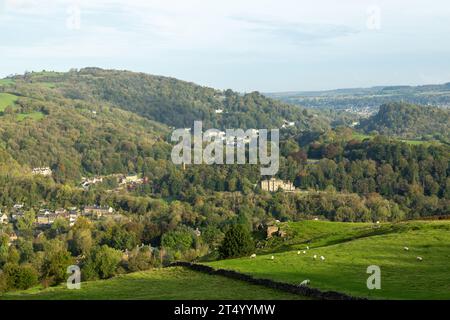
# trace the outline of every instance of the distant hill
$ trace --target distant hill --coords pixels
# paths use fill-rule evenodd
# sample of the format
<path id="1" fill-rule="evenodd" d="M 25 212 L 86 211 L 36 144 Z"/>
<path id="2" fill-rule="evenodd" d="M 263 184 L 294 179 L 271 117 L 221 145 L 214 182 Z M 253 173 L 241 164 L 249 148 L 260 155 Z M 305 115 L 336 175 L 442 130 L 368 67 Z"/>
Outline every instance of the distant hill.
<path id="1" fill-rule="evenodd" d="M 428 137 L 448 140 L 450 133 L 450 110 L 433 107 L 427 107 L 404 103 L 389 103 L 381 106 L 377 114 L 365 120 L 362 120 L 359 128 L 368 133 L 375 131 L 384 135 L 391 135 L 409 139 L 424 138 Z"/>
<path id="2" fill-rule="evenodd" d="M 0 83 L 0 158 L 13 160 L 2 163 L 3 173 L 18 169 L 22 172 L 30 172 L 32 167 L 50 167 L 56 180 L 62 182 L 79 180 L 82 175 L 107 175 L 113 173 L 127 173 L 149 171 L 153 160 L 168 160 L 171 148 L 168 139 L 172 127 L 182 128 L 192 127 L 195 120 L 203 120 L 205 128 L 280 128 L 287 121 L 296 123 L 291 130 L 317 130 L 330 127 L 327 120 L 308 111 L 267 98 L 256 92 L 243 95 L 230 90 L 222 91 L 171 78 L 132 72 L 88 68 L 67 72 L 34 72 L 3 79 Z"/>
<path id="3" fill-rule="evenodd" d="M 67 98 L 96 102 L 106 102 L 149 119 L 154 120 L 173 127 L 191 127 L 195 120 L 202 120 L 205 127 L 224 128 L 280 128 L 286 120 L 290 122 L 295 122 L 298 129 L 307 129 L 328 127 L 328 121 L 305 110 L 268 98 L 256 92 L 245 94 L 240 94 L 231 90 L 222 91 L 171 78 L 127 71 L 105 70 L 97 68 L 87 68 L 77 71 L 73 71 L 65 73 L 54 73 L 44 72 L 27 74 L 15 78 L 28 82 L 44 84 L 53 88 Z"/>
<path id="4" fill-rule="evenodd" d="M 133 172 L 142 168 L 145 159 L 160 154 L 168 154 L 170 145 L 162 140 L 169 134 L 169 127 L 106 103 L 97 101 L 85 101 L 66 98 L 56 90 L 37 82 L 16 80 L 15 83 L 4 88 L 8 93 L 0 92 L 0 96 L 5 95 L 16 97 L 5 102 L 4 107 L 0 114 L 0 160 L 1 173 L 10 173 L 16 171 L 30 174 L 33 167 L 51 167 L 57 181 L 77 180 L 83 175 Z"/>
<path id="5" fill-rule="evenodd" d="M 337 90 L 317 91 L 266 93 L 266 96 L 285 102 L 311 108 L 327 108 L 341 110 L 350 110 L 354 112 L 360 112 L 364 109 L 371 111 L 377 111 L 380 105 L 393 102 L 403 102 L 415 104 L 450 108 L 450 82 L 445 84 L 414 86 L 379 86 L 368 88 L 338 89 Z"/>

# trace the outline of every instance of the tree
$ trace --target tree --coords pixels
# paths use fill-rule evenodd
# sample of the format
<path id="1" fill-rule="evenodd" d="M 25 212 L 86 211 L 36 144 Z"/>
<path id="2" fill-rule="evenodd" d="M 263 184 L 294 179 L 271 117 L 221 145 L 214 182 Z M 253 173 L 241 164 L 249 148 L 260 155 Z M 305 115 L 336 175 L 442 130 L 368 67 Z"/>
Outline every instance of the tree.
<path id="1" fill-rule="evenodd" d="M 104 279 L 109 278 L 115 274 L 121 260 L 122 256 L 121 251 L 111 248 L 105 245 L 95 248 L 91 253 L 86 263 L 83 267 L 83 277 L 86 279 L 93 279 L 97 278 Z"/>
<path id="2" fill-rule="evenodd" d="M 90 229 L 76 229 L 73 233 L 72 246 L 73 252 L 78 255 L 80 254 L 87 255 L 91 249 L 93 244 L 92 234 Z"/>
<path id="3" fill-rule="evenodd" d="M 191 247 L 194 241 L 192 229 L 184 228 L 181 227 L 176 230 L 168 232 L 163 235 L 161 243 L 164 248 L 182 252 L 185 251 Z"/>
<path id="4" fill-rule="evenodd" d="M 38 283 L 38 275 L 36 270 L 31 266 L 27 265 L 23 265 L 19 266 L 18 264 L 10 263 L 6 263 L 3 269 L 3 273 L 5 278 L 6 284 L 7 289 L 15 289 L 24 290 L 30 288 Z"/>
<path id="5" fill-rule="evenodd" d="M 246 228 L 240 225 L 232 225 L 229 229 L 225 234 L 225 237 L 219 249 L 219 253 L 221 258 L 229 258 L 242 256 L 248 254 L 254 250 L 254 243 L 250 233 Z"/>
<path id="6" fill-rule="evenodd" d="M 25 236 L 30 236 L 32 235 L 32 231 L 35 220 L 35 214 L 34 210 L 30 210 L 25 212 L 24 216 L 19 218 L 18 217 L 17 223 L 16 225 L 19 232 Z"/>
<path id="7" fill-rule="evenodd" d="M 72 258 L 70 254 L 67 250 L 64 243 L 60 241 L 55 239 L 47 242 L 44 246 L 45 255 L 42 267 L 42 274 L 44 278 L 48 280 L 50 284 L 57 284 L 65 280 L 66 278 L 67 267 L 73 264 Z"/>

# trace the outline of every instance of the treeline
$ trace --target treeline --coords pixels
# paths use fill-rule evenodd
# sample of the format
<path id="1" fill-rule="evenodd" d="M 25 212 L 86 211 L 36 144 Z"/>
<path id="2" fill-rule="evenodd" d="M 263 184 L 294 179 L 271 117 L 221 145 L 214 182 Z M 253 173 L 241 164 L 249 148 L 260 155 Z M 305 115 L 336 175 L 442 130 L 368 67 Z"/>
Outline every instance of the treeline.
<path id="1" fill-rule="evenodd" d="M 321 160 L 308 164 L 291 163 L 296 169 L 291 172 L 298 172 L 289 176 L 299 188 L 323 190 L 332 187 L 336 190 L 364 195 L 372 193 L 377 193 L 400 204 L 403 208 L 417 216 L 437 215 L 450 213 L 450 157 L 448 147 L 441 145 L 412 145 L 379 137 L 372 140 L 329 143 L 320 144 L 316 143 L 311 144 L 307 151 L 307 157 Z"/>

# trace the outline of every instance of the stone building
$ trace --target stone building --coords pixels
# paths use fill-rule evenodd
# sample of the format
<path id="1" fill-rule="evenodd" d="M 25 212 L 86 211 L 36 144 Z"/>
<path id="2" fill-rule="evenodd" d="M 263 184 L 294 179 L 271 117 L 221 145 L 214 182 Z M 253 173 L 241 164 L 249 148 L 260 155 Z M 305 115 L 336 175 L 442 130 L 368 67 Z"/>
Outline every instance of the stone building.
<path id="1" fill-rule="evenodd" d="M 281 190 L 287 192 L 291 192 L 295 191 L 295 188 L 292 182 L 288 181 L 289 182 L 285 182 L 282 180 L 274 178 L 269 179 L 271 180 L 265 180 L 261 181 L 261 188 L 263 191 L 274 192 Z"/>

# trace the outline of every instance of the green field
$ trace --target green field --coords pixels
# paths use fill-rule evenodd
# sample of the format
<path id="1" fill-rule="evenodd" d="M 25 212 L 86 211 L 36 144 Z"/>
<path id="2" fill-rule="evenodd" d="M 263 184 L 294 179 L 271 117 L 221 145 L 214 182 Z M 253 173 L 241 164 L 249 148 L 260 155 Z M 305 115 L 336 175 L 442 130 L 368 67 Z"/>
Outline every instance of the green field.
<path id="1" fill-rule="evenodd" d="M 15 101 L 17 101 L 18 97 L 15 95 L 7 93 L 0 93 L 0 112 L 2 112 L 9 106 L 13 106 Z"/>
<path id="2" fill-rule="evenodd" d="M 0 85 L 11 85 L 15 83 L 14 80 L 10 79 L 0 79 Z"/>
<path id="3" fill-rule="evenodd" d="M 263 300 L 296 299 L 304 299 L 303 297 L 282 292 L 259 286 L 248 284 L 244 282 L 230 279 L 224 277 L 204 274 L 177 267 L 140 272 L 119 276 L 109 280 L 95 281 L 83 283 L 80 290 L 70 290 L 63 286 L 45 289 L 37 288 L 24 291 L 5 294 L 0 299 L 21 300 L 102 300 L 116 299 L 143 300 L 191 300 L 216 299 L 220 300 L 239 299 L 259 299 Z"/>
<path id="4" fill-rule="evenodd" d="M 441 142 L 437 141 L 426 141 L 414 139 L 403 139 L 397 138 L 399 139 L 394 139 L 408 144 L 413 145 L 430 144 L 435 143 L 439 144 Z M 367 139 L 371 140 L 372 139 L 375 137 L 372 135 L 365 134 L 358 132 L 354 132 L 352 135 L 352 139 L 363 141 Z"/>
<path id="5" fill-rule="evenodd" d="M 413 222 L 377 225 L 360 223 L 356 224 L 314 221 L 305 221 L 284 225 L 291 232 L 291 239 L 280 246 L 274 248 L 275 253 L 259 254 L 256 259 L 245 258 L 225 260 L 208 263 L 211 267 L 235 270 L 249 274 L 259 278 L 267 278 L 297 284 L 309 278 L 312 287 L 343 292 L 357 296 L 378 299 L 450 299 L 450 221 L 442 222 Z M 368 276 L 366 270 L 369 265 L 381 266 L 381 290 L 368 290 L 366 284 Z M 314 255 L 325 257 L 325 261 L 312 259 Z M 424 261 L 417 261 L 418 256 L 422 257 Z M 404 250 L 405 246 L 409 247 L 409 251 Z M 306 245 L 311 248 L 306 251 Z M 273 255 L 275 260 L 269 259 Z"/>

